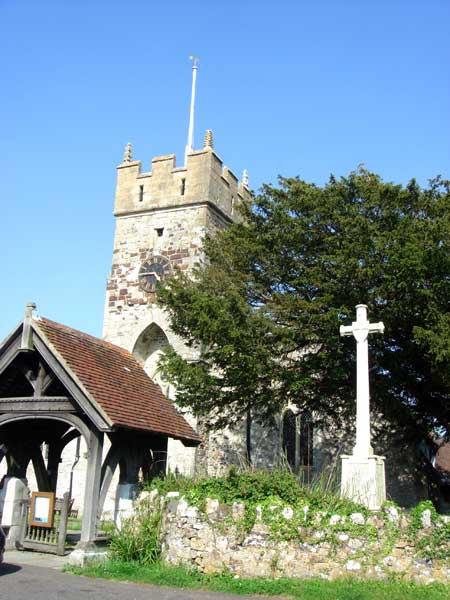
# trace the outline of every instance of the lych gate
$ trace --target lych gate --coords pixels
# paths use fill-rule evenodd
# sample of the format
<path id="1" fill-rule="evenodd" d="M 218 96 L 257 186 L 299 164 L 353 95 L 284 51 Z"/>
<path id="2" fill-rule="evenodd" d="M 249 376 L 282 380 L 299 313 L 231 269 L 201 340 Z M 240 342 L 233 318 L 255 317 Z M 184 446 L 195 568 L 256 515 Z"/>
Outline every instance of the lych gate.
<path id="1" fill-rule="evenodd" d="M 147 477 L 164 470 L 168 436 L 180 440 L 186 445 L 197 445 L 201 440 L 148 376 L 129 352 L 109 343 L 43 318 L 33 318 L 33 305 L 29 304 L 25 318 L 0 347 L 0 460 L 7 460 L 7 471 L 0 490 L 0 510 L 3 524 L 9 528 L 8 543 L 13 547 L 23 535 L 23 497 L 28 493 L 26 475 L 28 465 L 32 462 L 39 492 L 56 492 L 61 455 L 66 445 L 80 435 L 84 438 L 87 448 L 87 463 L 80 543 L 74 553 L 82 561 L 85 554 L 92 551 L 104 502 L 115 470 L 119 468 L 118 496 L 125 499 L 132 498 L 141 472 Z M 105 434 L 110 448 L 104 451 Z M 43 443 L 46 447 L 45 457 L 42 452 Z"/>

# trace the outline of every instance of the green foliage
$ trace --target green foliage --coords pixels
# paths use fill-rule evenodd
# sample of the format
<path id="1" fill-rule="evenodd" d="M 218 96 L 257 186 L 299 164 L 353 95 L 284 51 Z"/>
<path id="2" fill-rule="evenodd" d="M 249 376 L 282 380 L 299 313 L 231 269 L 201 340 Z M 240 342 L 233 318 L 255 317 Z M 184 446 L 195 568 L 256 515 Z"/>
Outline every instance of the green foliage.
<path id="1" fill-rule="evenodd" d="M 368 515 L 368 510 L 363 506 L 341 497 L 337 492 L 321 490 L 318 486 L 313 488 L 303 485 L 290 471 L 279 469 L 272 471 L 246 470 L 239 473 L 236 468 L 231 467 L 227 476 L 215 478 L 196 479 L 170 476 L 164 479 L 155 479 L 150 482 L 148 489 L 157 489 L 161 496 L 177 490 L 189 504 L 204 510 L 207 497 L 219 500 L 222 504 L 230 506 L 236 501 L 244 504 L 244 514 L 242 520 L 235 523 L 245 536 L 255 524 L 258 506 L 262 510 L 262 521 L 270 527 L 272 539 L 283 540 L 302 539 L 306 537 L 312 540 L 312 532 L 327 529 L 326 541 L 335 542 L 336 533 L 349 532 L 373 541 L 374 527 L 357 525 L 348 520 L 330 529 L 328 522 L 330 517 L 337 514 L 344 517 L 356 512 Z M 292 512 L 292 517 L 286 518 L 283 513 L 284 508 Z M 317 538 L 314 543 L 326 540 Z"/>
<path id="2" fill-rule="evenodd" d="M 107 536 L 111 536 L 116 532 L 116 528 L 114 520 L 108 519 L 104 519 L 106 520 L 101 520 L 99 529 L 103 534 Z"/>
<path id="3" fill-rule="evenodd" d="M 416 546 L 419 555 L 426 559 L 435 559 L 446 560 L 450 559 L 450 523 L 444 523 L 440 522 L 437 526 L 433 528 L 430 532 L 424 535 L 416 542 Z"/>
<path id="4" fill-rule="evenodd" d="M 161 546 L 160 542 L 161 522 L 161 512 L 153 509 L 142 503 L 138 507 L 138 509 L 133 516 L 125 520 L 120 529 L 116 529 L 112 536 L 110 547 L 112 557 L 117 560 L 127 562 L 135 562 L 141 565 L 148 565 L 158 562 L 160 558 Z"/>
<path id="5" fill-rule="evenodd" d="M 318 488 L 311 488 L 300 483 L 296 477 L 289 470 L 277 469 L 271 471 L 251 469 L 240 472 L 232 466 L 226 476 L 195 479 L 191 478 L 170 475 L 165 478 L 155 478 L 148 484 L 148 489 L 156 489 L 164 495 L 172 491 L 178 491 L 191 504 L 203 508 L 207 498 L 214 498 L 225 504 L 230 505 L 234 502 L 244 502 L 247 507 L 254 507 L 272 501 L 280 502 L 292 506 L 303 506 L 308 505 L 312 514 L 320 511 L 337 512 L 348 515 L 354 512 L 368 513 L 366 508 L 349 500 L 341 498 L 331 491 L 325 492 Z"/>
<path id="6" fill-rule="evenodd" d="M 81 531 L 82 523 L 82 519 L 77 517 L 78 518 L 72 517 L 68 517 L 67 527 L 68 531 Z M 59 517 L 58 520 L 59 522 Z"/>
<path id="7" fill-rule="evenodd" d="M 410 515 L 410 524 L 408 530 L 408 535 L 414 540 L 422 529 L 422 516 L 425 510 L 430 510 L 431 514 L 431 520 L 434 525 L 437 520 L 438 516 L 437 512 L 432 502 L 428 500 L 421 502 L 415 507 L 411 510 Z"/>
<path id="8" fill-rule="evenodd" d="M 233 466 L 226 477 L 197 479 L 171 476 L 164 479 L 153 479 L 147 489 L 157 489 L 161 496 L 176 490 L 190 504 L 204 510 L 207 498 L 219 500 L 223 504 L 230 506 L 235 502 L 243 502 L 245 511 L 242 520 L 237 522 L 224 515 L 222 524 L 215 524 L 219 528 L 227 523 L 242 527 L 242 534 L 247 534 L 255 524 L 258 506 L 261 513 L 262 524 L 268 525 L 273 541 L 306 541 L 310 544 L 328 542 L 335 550 L 339 545 L 338 535 L 342 534 L 365 541 L 360 554 L 366 556 L 370 547 L 370 555 L 374 564 L 390 553 L 401 535 L 398 521 L 392 521 L 385 510 L 391 507 L 401 510 L 396 503 L 387 500 L 377 518 L 384 520 L 382 529 L 370 523 L 358 524 L 347 518 L 353 513 L 361 513 L 365 518 L 371 514 L 365 507 L 340 497 L 338 493 L 323 490 L 318 486 L 314 488 L 305 486 L 288 470 L 275 470 L 271 472 L 254 470 L 247 470 L 240 473 Z M 440 517 L 431 501 L 422 501 L 409 513 L 410 524 L 405 536 L 416 546 L 417 556 L 427 559 L 450 559 L 450 524 Z M 432 527 L 428 530 L 423 528 L 422 517 L 425 510 L 430 510 Z M 330 525 L 330 518 L 333 514 L 342 518 Z"/>
<path id="9" fill-rule="evenodd" d="M 414 540 L 418 555 L 426 559 L 435 559 L 448 560 L 450 557 L 450 523 L 440 518 L 432 502 L 428 501 L 423 501 L 412 510 L 410 516 L 411 520 L 408 532 L 409 537 Z M 423 530 L 422 517 L 424 510 L 429 510 L 431 514 L 431 518 L 432 528 Z"/>
<path id="10" fill-rule="evenodd" d="M 172 329 L 189 344 L 200 348 L 200 361 L 190 363 L 169 350 L 161 365 L 168 379 L 177 385 L 177 402 L 208 419 L 211 426 L 220 427 L 241 420 L 250 409 L 253 419 L 269 422 L 289 401 L 343 428 L 353 410 L 355 345 L 352 339 L 339 339 L 339 326 L 354 321 L 354 306 L 361 302 L 368 304 L 371 320 L 384 320 L 386 335 L 371 337 L 371 380 L 374 409 L 417 436 L 417 428 L 424 432 L 439 427 L 448 432 L 450 377 L 450 183 L 436 178 L 424 190 L 413 180 L 405 187 L 384 182 L 378 176 L 361 168 L 340 180 L 333 177 L 322 188 L 295 178 L 281 178 L 279 187 L 264 185 L 252 208 L 243 208 L 245 221 L 206 239 L 206 261 L 197 268 L 193 281 L 181 273 L 158 292 L 170 316 Z"/>
<path id="11" fill-rule="evenodd" d="M 387 500 L 383 503 L 382 508 L 384 510 L 385 510 L 389 508 L 394 508 L 398 511 L 402 510 L 401 509 L 399 505 L 399 504 L 394 501 L 390 500 Z"/>
<path id="12" fill-rule="evenodd" d="M 423 586 L 404 581 L 362 581 L 345 579 L 333 582 L 315 579 L 302 580 L 296 579 L 270 579 L 266 578 L 250 579 L 235 578 L 230 574 L 203 575 L 196 571 L 181 567 L 169 567 L 159 564 L 144 567 L 135 563 L 108 562 L 101 564 L 94 564 L 85 568 L 70 568 L 72 572 L 80 575 L 174 587 L 186 589 L 200 589 L 248 596 L 252 595 L 271 596 L 287 598 L 298 598 L 302 600 L 402 600 L 449 600 L 449 587 L 442 584 L 435 584 Z"/>

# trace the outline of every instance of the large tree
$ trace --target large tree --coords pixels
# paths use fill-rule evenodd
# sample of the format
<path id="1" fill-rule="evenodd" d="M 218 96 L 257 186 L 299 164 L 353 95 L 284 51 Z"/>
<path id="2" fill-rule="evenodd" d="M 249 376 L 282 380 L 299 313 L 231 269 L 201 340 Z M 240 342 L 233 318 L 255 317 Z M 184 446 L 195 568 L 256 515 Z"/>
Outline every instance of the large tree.
<path id="1" fill-rule="evenodd" d="M 372 405 L 389 419 L 407 428 L 450 433 L 450 183 L 437 178 L 423 189 L 413 180 L 405 187 L 382 181 L 380 177 L 361 168 L 338 180 L 332 176 L 323 188 L 296 178 L 280 178 L 278 187 L 265 185 L 251 206 L 243 206 L 244 220 L 205 240 L 206 261 L 196 269 L 192 280 L 180 273 L 158 292 L 171 318 L 173 330 L 200 351 L 198 361 L 187 362 L 170 350 L 164 359 L 162 369 L 177 388 L 177 402 L 208 418 L 213 414 L 215 426 L 233 423 L 248 415 L 263 422 L 279 412 L 288 401 L 302 409 L 308 408 L 329 424 L 342 425 L 354 411 L 355 383 L 355 340 L 339 338 L 339 326 L 355 319 L 355 305 L 362 302 L 369 306 L 369 319 L 385 322 L 385 336 L 371 336 L 370 349 Z"/>

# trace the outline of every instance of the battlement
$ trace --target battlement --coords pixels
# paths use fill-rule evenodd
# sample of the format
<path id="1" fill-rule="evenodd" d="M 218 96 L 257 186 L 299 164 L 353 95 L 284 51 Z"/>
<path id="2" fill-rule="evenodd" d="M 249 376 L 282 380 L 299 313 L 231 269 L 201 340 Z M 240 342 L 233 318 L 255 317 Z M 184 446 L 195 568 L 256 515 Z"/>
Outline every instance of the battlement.
<path id="1" fill-rule="evenodd" d="M 246 175 L 241 182 L 229 168 L 223 165 L 222 161 L 212 148 L 212 136 L 211 143 L 200 150 L 190 152 L 187 156 L 186 166 L 176 167 L 176 156 L 172 154 L 153 158 L 150 172 L 141 172 L 141 161 L 132 161 L 131 156 L 131 145 L 127 146 L 123 162 L 118 167 L 114 214 L 118 216 L 207 203 L 215 208 L 230 220 L 234 220 L 238 203 L 252 201 Z"/>

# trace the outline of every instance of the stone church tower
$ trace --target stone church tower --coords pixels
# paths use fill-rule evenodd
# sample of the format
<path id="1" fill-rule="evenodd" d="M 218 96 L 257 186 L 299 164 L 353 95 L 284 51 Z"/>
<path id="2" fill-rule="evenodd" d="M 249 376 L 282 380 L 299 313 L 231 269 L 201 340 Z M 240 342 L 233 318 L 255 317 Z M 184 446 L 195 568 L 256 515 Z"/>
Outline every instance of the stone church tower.
<path id="1" fill-rule="evenodd" d="M 112 268 L 107 287 L 103 333 L 105 339 L 127 349 L 135 355 L 150 376 L 159 383 L 167 396 L 175 398 L 174 390 L 163 381 L 157 371 L 158 359 L 165 346 L 169 344 L 184 357 L 195 358 L 193 350 L 188 348 L 171 331 L 167 316 L 157 302 L 155 293 L 157 281 L 164 281 L 177 268 L 188 273 L 203 257 L 203 239 L 206 233 L 225 227 L 238 217 L 236 209 L 239 204 L 252 200 L 245 171 L 241 183 L 229 168 L 223 165 L 213 146 L 212 132 L 207 130 L 203 149 L 187 152 L 185 165 L 177 168 L 175 154 L 153 158 L 150 172 L 141 172 L 141 161 L 132 160 L 131 145 L 127 145 L 123 161 L 118 167 L 118 172 L 114 212 L 116 223 Z M 169 439 L 168 463 L 170 470 L 193 474 L 196 450 L 186 448 L 179 442 Z M 195 426 L 195 420 L 191 418 L 191 423 Z"/>

